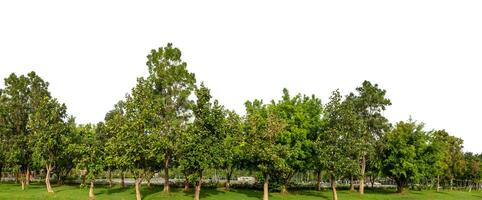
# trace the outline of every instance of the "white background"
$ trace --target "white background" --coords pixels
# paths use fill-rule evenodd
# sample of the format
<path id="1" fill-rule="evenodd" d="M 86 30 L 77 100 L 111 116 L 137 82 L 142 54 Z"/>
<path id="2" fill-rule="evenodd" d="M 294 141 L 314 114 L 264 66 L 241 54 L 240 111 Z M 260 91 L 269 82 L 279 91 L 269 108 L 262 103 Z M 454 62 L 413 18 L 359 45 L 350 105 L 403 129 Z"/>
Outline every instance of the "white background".
<path id="1" fill-rule="evenodd" d="M 387 90 L 393 105 L 388 108 L 386 115 L 392 123 L 410 118 L 425 122 L 427 129 L 443 129 L 465 140 L 465 150 L 482 153 L 482 141 L 480 124 L 482 109 L 480 68 L 482 63 L 482 1 L 385 1 L 291 1 L 240 1 L 233 3 L 222 1 L 177 1 L 173 2 L 151 1 L 75 1 L 0 1 L 0 77 L 6 77 L 12 72 L 22 74 L 34 70 L 51 84 L 50 89 L 53 95 L 67 104 L 69 111 L 81 123 L 103 121 L 104 114 L 134 86 L 136 78 L 147 73 L 145 62 L 150 49 L 162 46 L 169 42 L 180 48 L 190 71 L 195 72 L 198 82 L 203 81 L 212 91 L 214 97 L 218 99 L 228 108 L 244 113 L 244 102 L 258 97 L 267 101 L 281 97 L 282 88 L 286 87 L 293 93 L 315 94 L 326 103 L 331 91 L 338 88 L 345 94 L 353 90 L 365 80 L 370 80 Z"/>

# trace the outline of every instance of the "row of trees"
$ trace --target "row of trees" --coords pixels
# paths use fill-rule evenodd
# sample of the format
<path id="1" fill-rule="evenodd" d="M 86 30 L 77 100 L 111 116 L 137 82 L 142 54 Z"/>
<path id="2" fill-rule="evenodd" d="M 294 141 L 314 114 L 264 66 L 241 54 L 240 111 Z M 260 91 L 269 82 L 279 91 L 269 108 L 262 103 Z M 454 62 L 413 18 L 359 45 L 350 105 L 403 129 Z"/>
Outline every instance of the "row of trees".
<path id="1" fill-rule="evenodd" d="M 106 114 L 104 122 L 93 125 L 77 125 L 72 117 L 67 116 L 65 107 L 48 93 L 48 84 L 32 71 L 26 76 L 10 75 L 5 81 L 5 87 L 0 90 L 0 168 L 18 174 L 22 187 L 29 183 L 29 172 L 44 168 L 47 191 L 54 192 L 50 184 L 50 175 L 55 172 L 60 182 L 75 168 L 82 170 L 83 183 L 90 181 L 89 197 L 94 198 L 94 180 L 106 173 L 111 186 L 112 170 L 121 171 L 121 179 L 125 172 L 131 172 L 135 177 L 136 199 L 141 199 L 140 187 L 143 180 L 147 181 L 149 188 L 151 179 L 156 172 L 164 172 L 164 192 L 170 192 L 169 170 L 176 169 L 184 175 L 186 191 L 194 184 L 195 199 L 199 199 L 205 170 L 214 169 L 224 170 L 226 177 L 225 187 L 228 191 L 234 170 L 249 170 L 259 172 L 264 192 L 263 199 L 267 200 L 271 182 L 280 186 L 281 192 L 287 192 L 294 175 L 298 173 L 315 172 L 317 176 L 317 190 L 321 188 L 322 171 L 329 178 L 333 192 L 333 199 L 337 199 L 336 188 L 337 179 L 349 179 L 352 191 L 356 179 L 359 183 L 358 190 L 363 195 L 366 179 L 373 183 L 377 178 L 386 177 L 395 180 L 399 193 L 409 185 L 435 186 L 438 191 L 440 182 L 447 183 L 451 188 L 455 179 L 465 179 L 470 187 L 479 183 L 482 176 L 482 156 L 463 152 L 463 141 L 442 130 L 424 131 L 422 123 L 410 120 L 391 125 L 382 113 L 391 103 L 384 90 L 377 85 L 366 81 L 352 93 L 344 96 L 337 90 L 333 91 L 327 103 L 323 104 L 317 96 L 298 95 L 292 96 L 285 88 L 280 100 L 267 103 L 257 99 L 246 102 L 246 113 L 243 117 L 225 108 L 211 96 L 210 91 L 203 83 L 197 86 L 195 75 L 187 70 L 187 64 L 181 60 L 181 51 L 170 44 L 152 51 L 147 57 L 148 76 L 139 78 L 135 87 Z"/>

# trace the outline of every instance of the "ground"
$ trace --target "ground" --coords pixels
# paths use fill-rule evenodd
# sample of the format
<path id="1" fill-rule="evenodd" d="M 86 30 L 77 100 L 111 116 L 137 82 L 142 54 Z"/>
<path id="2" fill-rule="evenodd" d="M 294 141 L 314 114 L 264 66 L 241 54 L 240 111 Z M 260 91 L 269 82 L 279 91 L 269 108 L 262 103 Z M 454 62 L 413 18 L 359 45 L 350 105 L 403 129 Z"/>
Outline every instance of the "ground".
<path id="1" fill-rule="evenodd" d="M 340 200 L 364 199 L 367 200 L 383 200 L 388 199 L 393 200 L 402 199 L 425 200 L 447 200 L 452 199 L 456 200 L 461 199 L 465 200 L 482 199 L 482 191 L 474 191 L 470 192 L 464 191 L 445 191 L 438 193 L 434 191 L 408 191 L 403 194 L 398 194 L 391 190 L 379 191 L 369 191 L 363 196 L 355 192 L 351 192 L 344 190 L 338 192 Z M 82 188 L 74 185 L 54 187 L 55 194 L 48 194 L 44 185 L 38 184 L 31 184 L 28 189 L 22 191 L 20 185 L 0 183 L 0 199 L 66 199 L 68 200 L 87 199 L 88 195 L 88 188 Z M 257 200 L 262 198 L 262 191 L 248 190 L 245 189 L 226 192 L 222 190 L 208 189 L 202 189 L 201 194 L 201 199 L 211 200 L 218 199 L 243 200 Z M 331 199 L 331 191 L 325 190 L 321 192 L 313 191 L 293 191 L 288 194 L 271 193 L 270 200 L 296 200 L 300 199 L 307 200 L 327 200 Z M 131 187 L 124 189 L 117 187 L 110 189 L 101 186 L 95 189 L 96 200 L 111 199 L 122 200 L 135 199 L 135 190 Z M 147 200 L 154 199 L 189 200 L 193 199 L 193 192 L 187 193 L 183 192 L 179 189 L 175 189 L 169 195 L 162 193 L 162 188 L 158 187 L 150 190 L 143 186 L 142 191 L 143 199 Z"/>

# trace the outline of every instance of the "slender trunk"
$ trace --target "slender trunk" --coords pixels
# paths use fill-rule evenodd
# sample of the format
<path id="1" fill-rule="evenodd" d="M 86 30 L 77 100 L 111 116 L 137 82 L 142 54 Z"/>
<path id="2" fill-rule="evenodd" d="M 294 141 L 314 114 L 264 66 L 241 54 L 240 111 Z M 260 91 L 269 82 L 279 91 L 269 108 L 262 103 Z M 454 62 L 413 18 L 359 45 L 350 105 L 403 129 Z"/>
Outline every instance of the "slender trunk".
<path id="1" fill-rule="evenodd" d="M 120 187 L 123 188 L 125 187 L 125 180 L 124 182 L 125 176 L 124 171 L 121 171 L 121 175 L 120 173 L 121 178 Z"/>
<path id="2" fill-rule="evenodd" d="M 184 191 L 186 192 L 189 191 L 189 182 L 188 177 L 189 176 L 185 175 L 184 187 Z"/>
<path id="3" fill-rule="evenodd" d="M 50 175 L 52 168 L 53 167 L 49 164 L 47 165 L 46 166 L 46 174 L 45 181 L 47 189 L 48 192 L 50 193 L 54 193 L 54 192 L 51 186 L 50 179 Z"/>
<path id="4" fill-rule="evenodd" d="M 333 200 L 338 200 L 337 196 L 336 185 L 336 181 L 334 176 L 332 175 L 331 174 L 330 179 L 332 190 L 333 196 Z"/>
<path id="5" fill-rule="evenodd" d="M 293 172 L 289 174 L 288 175 L 288 176 L 285 181 L 284 184 L 281 189 L 281 193 L 285 194 L 288 193 L 288 186 L 291 179 L 294 174 L 294 172 Z"/>
<path id="6" fill-rule="evenodd" d="M 30 170 L 28 166 L 27 165 L 26 176 L 26 181 L 25 179 L 26 185 L 29 185 L 30 181 Z"/>
<path id="7" fill-rule="evenodd" d="M 401 180 L 396 180 L 397 187 L 397 191 L 398 193 L 402 193 L 405 185 Z"/>
<path id="8" fill-rule="evenodd" d="M 232 174 L 232 170 L 228 170 L 227 175 L 226 173 L 226 177 L 225 190 L 228 191 L 230 190 L 230 181 Z"/>
<path id="9" fill-rule="evenodd" d="M 169 184 L 169 161 L 170 157 L 169 154 L 166 154 L 164 162 L 164 187 L 163 191 L 167 193 L 169 193 L 170 189 Z"/>
<path id="10" fill-rule="evenodd" d="M 89 197 L 90 200 L 91 200 L 95 199 L 94 190 L 94 179 L 91 179 L 90 182 Z"/>
<path id="11" fill-rule="evenodd" d="M 353 174 L 350 178 L 350 191 L 355 191 L 355 190 L 353 182 Z"/>
<path id="12" fill-rule="evenodd" d="M 112 186 L 112 172 L 111 168 L 108 168 L 108 182 L 110 189 Z"/>
<path id="13" fill-rule="evenodd" d="M 136 177 L 135 184 L 136 200 L 141 200 L 141 192 L 140 194 L 141 184 L 142 178 L 138 177 Z"/>
<path id="14" fill-rule="evenodd" d="M 440 176 L 438 175 L 437 177 L 436 190 L 438 192 L 440 192 Z"/>
<path id="15" fill-rule="evenodd" d="M 149 176 L 147 177 L 146 178 L 148 190 L 149 189 L 153 188 L 151 186 L 151 178 L 153 177 Z"/>
<path id="16" fill-rule="evenodd" d="M 365 176 L 366 160 L 366 153 L 364 153 L 362 157 L 361 167 L 359 185 L 359 192 L 360 194 L 364 194 L 364 190 Z"/>
<path id="17" fill-rule="evenodd" d="M 21 187 L 23 191 L 25 188 L 25 182 L 22 178 L 21 183 Z"/>
<path id="18" fill-rule="evenodd" d="M 195 190 L 194 200 L 199 200 L 200 193 L 202 182 L 202 173 L 200 173 L 199 179 L 200 180 L 196 181 Z"/>
<path id="19" fill-rule="evenodd" d="M 316 174 L 317 172 L 317 179 L 316 190 L 319 191 L 321 190 L 321 171 L 317 171 Z"/>
<path id="20" fill-rule="evenodd" d="M 85 185 L 86 174 L 85 170 L 81 175 L 82 179 L 82 181 L 81 185 L 85 186 L 83 185 Z"/>
<path id="21" fill-rule="evenodd" d="M 62 180 L 61 176 L 62 176 L 60 171 L 58 172 L 57 173 L 57 184 L 58 186 L 62 185 L 62 183 L 61 178 Z"/>
<path id="22" fill-rule="evenodd" d="M 265 173 L 264 176 L 263 194 L 263 200 L 269 200 L 269 174 Z"/>
<path id="23" fill-rule="evenodd" d="M 450 181 L 450 189 L 452 192 L 453 188 L 453 178 L 451 178 Z"/>

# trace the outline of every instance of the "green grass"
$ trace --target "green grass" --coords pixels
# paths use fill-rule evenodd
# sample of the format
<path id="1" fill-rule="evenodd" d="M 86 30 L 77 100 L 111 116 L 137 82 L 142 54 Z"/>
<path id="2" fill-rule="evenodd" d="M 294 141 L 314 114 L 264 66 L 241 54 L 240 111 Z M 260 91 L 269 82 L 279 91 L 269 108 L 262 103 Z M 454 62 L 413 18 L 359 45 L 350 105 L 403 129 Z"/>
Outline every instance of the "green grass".
<path id="1" fill-rule="evenodd" d="M 391 190 L 381 191 L 369 191 L 364 195 L 360 195 L 355 192 L 350 192 L 345 190 L 341 190 L 337 192 L 340 200 L 364 199 L 367 200 L 384 200 L 388 199 L 393 200 L 403 199 L 424 200 L 445 200 L 452 199 L 456 200 L 460 199 L 465 200 L 482 199 L 482 192 L 478 191 L 466 192 L 468 191 L 444 191 L 438 193 L 434 191 L 407 191 L 402 194 L 398 194 Z M 88 188 L 81 189 L 77 186 L 58 186 L 54 187 L 55 194 L 48 194 L 44 185 L 38 184 L 31 184 L 26 190 L 22 191 L 20 186 L 16 184 L 12 184 L 0 183 L 0 199 L 76 199 L 87 199 L 88 195 Z M 226 192 L 222 190 L 208 189 L 201 190 L 201 199 L 211 200 L 215 199 L 244 200 L 254 200 L 261 199 L 262 195 L 262 191 L 250 190 L 243 189 Z M 313 191 L 293 191 L 288 194 L 273 193 L 269 195 L 271 200 L 318 200 L 331 199 L 331 192 L 327 190 L 321 192 Z M 162 188 L 156 187 L 150 190 L 143 186 L 142 191 L 143 199 L 147 200 L 152 199 L 190 200 L 193 199 L 193 192 L 187 193 L 183 192 L 179 189 L 175 189 L 169 194 L 162 193 Z M 95 189 L 96 199 L 100 200 L 107 199 L 114 199 L 118 200 L 127 199 L 135 199 L 134 189 L 130 187 L 123 189 L 116 187 L 110 189 L 106 187 L 100 186 Z"/>

